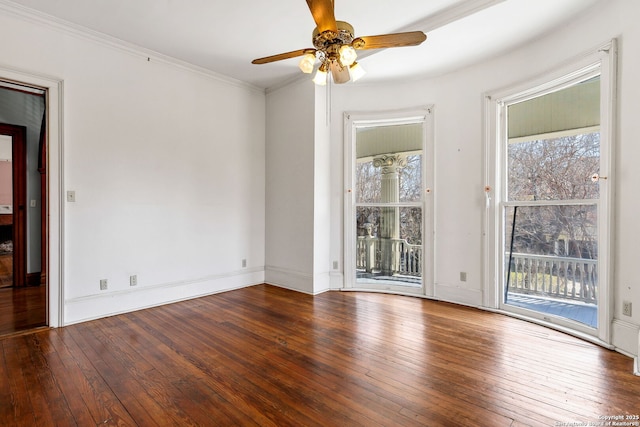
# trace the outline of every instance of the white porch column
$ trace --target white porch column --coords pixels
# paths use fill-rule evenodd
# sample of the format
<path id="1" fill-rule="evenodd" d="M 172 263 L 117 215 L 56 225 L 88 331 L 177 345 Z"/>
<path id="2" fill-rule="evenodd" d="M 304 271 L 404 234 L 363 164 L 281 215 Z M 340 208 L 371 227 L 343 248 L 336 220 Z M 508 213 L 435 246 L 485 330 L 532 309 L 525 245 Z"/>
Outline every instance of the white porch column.
<path id="1" fill-rule="evenodd" d="M 383 275 L 392 275 L 398 270 L 399 260 L 399 253 L 393 250 L 394 239 L 399 239 L 400 233 L 399 207 L 381 207 L 380 228 L 381 271 Z M 381 203 L 395 203 L 399 202 L 399 173 L 402 168 L 406 166 L 406 156 L 396 154 L 391 155 L 384 155 L 373 159 L 374 166 L 381 168 Z"/>

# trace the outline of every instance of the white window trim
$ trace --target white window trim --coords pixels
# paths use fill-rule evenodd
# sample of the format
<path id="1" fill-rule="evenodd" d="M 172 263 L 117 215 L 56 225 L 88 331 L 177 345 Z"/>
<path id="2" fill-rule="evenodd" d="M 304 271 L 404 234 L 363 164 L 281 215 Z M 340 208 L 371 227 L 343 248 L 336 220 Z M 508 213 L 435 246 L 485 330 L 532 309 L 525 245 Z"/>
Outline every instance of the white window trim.
<path id="1" fill-rule="evenodd" d="M 423 146 L 422 185 L 425 192 L 424 196 L 423 235 L 423 248 L 425 255 L 423 259 L 423 285 L 420 291 L 422 296 L 434 296 L 434 255 L 435 217 L 434 196 L 435 180 L 434 117 L 434 105 L 400 110 L 369 112 L 344 112 L 344 121 L 344 233 L 343 237 L 344 251 L 344 290 L 361 290 L 355 286 L 355 238 L 356 232 L 354 219 L 355 194 L 351 189 L 355 188 L 354 175 L 356 128 L 374 125 L 394 125 L 423 122 Z M 389 293 L 416 295 L 415 293 L 398 288 L 388 290 Z"/>

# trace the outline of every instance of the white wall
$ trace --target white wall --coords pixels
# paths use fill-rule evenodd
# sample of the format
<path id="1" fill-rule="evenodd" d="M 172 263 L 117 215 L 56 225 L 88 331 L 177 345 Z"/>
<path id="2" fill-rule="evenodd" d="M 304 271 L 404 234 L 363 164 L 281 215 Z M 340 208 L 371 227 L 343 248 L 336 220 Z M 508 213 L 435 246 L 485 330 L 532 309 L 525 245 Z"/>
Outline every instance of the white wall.
<path id="1" fill-rule="evenodd" d="M 265 137 L 265 97 L 262 91 L 228 79 L 219 78 L 135 49 L 124 49 L 119 46 L 2 12 L 0 16 L 0 38 L 12 42 L 0 44 L 0 66 L 64 80 L 63 133 L 64 190 L 75 190 L 77 202 L 64 205 L 64 322 L 71 323 L 264 281 Z M 129 277 L 132 273 L 138 276 L 138 287 L 129 287 Z M 99 291 L 99 279 L 108 279 L 109 290 Z M 247 259 L 247 268 L 242 268 L 242 259 Z"/>
<path id="2" fill-rule="evenodd" d="M 272 284 L 312 294 L 316 294 L 330 289 L 331 283 L 330 240 L 331 234 L 330 173 L 330 129 L 324 101 L 325 88 L 319 88 L 304 79 L 267 94 L 266 179 L 267 183 L 266 214 L 266 282 Z"/>
<path id="3" fill-rule="evenodd" d="M 306 81 L 300 81 L 267 94 L 266 164 L 266 282 L 272 284 L 313 294 L 314 270 L 314 186 L 315 88 Z"/>
<path id="4" fill-rule="evenodd" d="M 613 343 L 626 353 L 638 354 L 637 333 L 640 322 L 640 278 L 634 265 L 640 233 L 637 217 L 640 206 L 637 191 L 640 175 L 637 165 L 640 158 L 640 122 L 636 117 L 640 107 L 640 83 L 637 78 L 640 73 L 640 30 L 635 19 L 640 15 L 640 4 L 633 0 L 600 1 L 593 9 L 553 33 L 522 48 L 486 62 L 436 78 L 390 85 L 368 86 L 361 81 L 357 84 L 335 87 L 333 95 L 331 174 L 331 259 L 342 259 L 343 255 L 343 125 L 342 114 L 346 111 L 368 111 L 396 109 L 435 104 L 435 153 L 436 173 L 434 196 L 436 201 L 435 288 L 436 297 L 472 305 L 482 306 L 483 274 L 483 238 L 482 234 L 484 205 L 482 94 L 518 83 L 557 67 L 573 55 L 590 50 L 615 37 L 619 37 L 619 98 L 616 185 L 615 245 L 614 264 L 615 273 Z M 634 314 L 632 318 L 622 316 L 621 303 L 623 299 L 634 302 Z M 467 282 L 459 282 L 460 271 L 467 271 Z"/>
<path id="5" fill-rule="evenodd" d="M 313 249 L 314 293 L 324 292 L 331 288 L 332 273 L 335 273 L 330 259 L 331 225 L 331 179 L 330 175 L 331 167 L 331 129 L 326 100 L 326 88 L 315 85 L 315 114 L 314 157 L 314 234 Z M 339 267 L 341 262 L 336 258 Z M 310 83 L 305 80 L 305 84 Z"/>

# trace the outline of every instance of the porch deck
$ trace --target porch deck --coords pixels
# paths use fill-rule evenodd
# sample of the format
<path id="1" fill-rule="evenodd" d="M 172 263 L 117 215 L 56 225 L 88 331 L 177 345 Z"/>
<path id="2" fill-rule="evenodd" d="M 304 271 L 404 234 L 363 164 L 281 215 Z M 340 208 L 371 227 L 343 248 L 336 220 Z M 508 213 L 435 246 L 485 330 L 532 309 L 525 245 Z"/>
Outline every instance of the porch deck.
<path id="1" fill-rule="evenodd" d="M 597 306 L 593 304 L 571 299 L 564 299 L 510 292 L 508 296 L 508 304 L 513 306 L 527 309 L 550 315 L 559 316 L 576 321 L 594 328 L 597 327 Z M 357 283 L 362 284 L 397 285 L 409 287 L 421 287 L 421 278 L 405 276 L 385 276 L 359 272 L 356 279 Z"/>
<path id="2" fill-rule="evenodd" d="M 508 298 L 508 304 L 514 306 L 536 311 L 542 313 L 559 316 L 585 324 L 591 327 L 597 327 L 597 305 L 585 303 L 579 301 L 567 300 L 562 300 L 537 296 L 509 293 Z"/>

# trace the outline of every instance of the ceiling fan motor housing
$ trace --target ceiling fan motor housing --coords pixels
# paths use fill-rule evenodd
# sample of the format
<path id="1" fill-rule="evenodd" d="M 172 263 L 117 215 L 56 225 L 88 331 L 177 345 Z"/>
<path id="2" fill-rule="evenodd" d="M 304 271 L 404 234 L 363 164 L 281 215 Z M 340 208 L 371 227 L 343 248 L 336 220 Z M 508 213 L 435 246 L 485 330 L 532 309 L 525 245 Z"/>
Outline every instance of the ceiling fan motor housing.
<path id="1" fill-rule="evenodd" d="M 314 30 L 312 38 L 313 44 L 315 48 L 321 51 L 326 51 L 331 45 L 337 45 L 338 49 L 342 45 L 350 45 L 354 39 L 354 29 L 349 23 L 342 21 L 336 21 L 338 31 L 336 32 L 329 30 L 319 33 L 317 27 Z"/>

